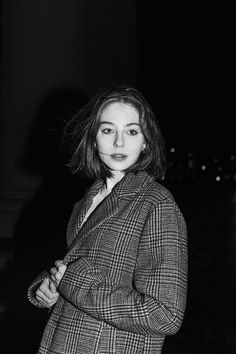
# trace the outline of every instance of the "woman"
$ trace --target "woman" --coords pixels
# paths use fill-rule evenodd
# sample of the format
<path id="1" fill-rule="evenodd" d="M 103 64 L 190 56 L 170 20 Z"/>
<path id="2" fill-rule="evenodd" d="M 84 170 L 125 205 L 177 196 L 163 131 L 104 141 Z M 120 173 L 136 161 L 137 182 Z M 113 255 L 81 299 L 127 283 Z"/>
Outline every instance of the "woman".
<path id="1" fill-rule="evenodd" d="M 68 247 L 64 260 L 57 260 L 49 273 L 42 273 L 29 288 L 28 295 L 31 302 L 37 306 L 52 308 L 50 316 L 43 335 L 38 353 L 115 353 L 119 354 L 152 353 L 161 353 L 165 336 L 175 334 L 179 329 L 182 322 L 186 303 L 187 257 L 186 224 L 183 217 L 170 192 L 157 181 L 163 179 L 165 171 L 164 144 L 158 124 L 149 105 L 141 93 L 135 89 L 127 87 L 119 87 L 101 92 L 80 111 L 67 126 L 71 139 L 73 155 L 70 164 L 73 172 L 82 172 L 95 181 L 82 200 L 75 204 L 68 226 L 67 237 Z"/>

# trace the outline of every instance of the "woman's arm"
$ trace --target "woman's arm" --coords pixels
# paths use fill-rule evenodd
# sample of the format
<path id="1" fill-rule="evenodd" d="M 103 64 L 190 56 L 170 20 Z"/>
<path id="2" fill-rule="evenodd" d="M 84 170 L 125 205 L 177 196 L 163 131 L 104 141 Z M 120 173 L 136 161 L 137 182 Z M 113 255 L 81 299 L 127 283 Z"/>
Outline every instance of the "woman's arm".
<path id="1" fill-rule="evenodd" d="M 88 258 L 82 258 L 69 265 L 58 287 L 60 293 L 73 304 L 87 313 L 116 327 L 123 330 L 145 335 L 172 334 L 176 333 L 180 327 L 184 314 L 186 298 L 187 268 L 187 251 L 186 228 L 184 220 L 178 208 L 172 199 L 167 199 L 154 207 L 146 223 L 140 243 L 133 287 L 120 286 L 113 283 L 111 279 L 97 268 L 93 264 Z"/>

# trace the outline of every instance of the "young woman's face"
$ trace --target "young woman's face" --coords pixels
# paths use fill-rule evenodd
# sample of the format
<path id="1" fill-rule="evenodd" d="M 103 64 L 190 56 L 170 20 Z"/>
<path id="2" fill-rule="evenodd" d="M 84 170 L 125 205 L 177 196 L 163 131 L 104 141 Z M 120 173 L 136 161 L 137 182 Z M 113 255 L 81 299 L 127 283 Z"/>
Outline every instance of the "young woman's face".
<path id="1" fill-rule="evenodd" d="M 131 105 L 118 102 L 114 102 L 105 107 L 101 115 L 99 129 L 96 138 L 96 143 L 99 157 L 108 168 L 113 171 L 124 171 L 134 164 L 137 160 L 142 150 L 145 149 L 145 143 L 143 134 L 139 122 L 139 116 L 137 110 Z"/>

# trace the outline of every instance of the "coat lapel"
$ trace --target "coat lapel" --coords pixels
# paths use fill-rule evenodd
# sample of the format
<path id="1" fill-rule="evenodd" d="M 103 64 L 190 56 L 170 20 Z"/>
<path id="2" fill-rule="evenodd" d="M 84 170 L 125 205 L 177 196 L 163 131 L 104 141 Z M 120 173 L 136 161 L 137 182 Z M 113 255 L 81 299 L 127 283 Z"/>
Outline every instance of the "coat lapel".
<path id="1" fill-rule="evenodd" d="M 85 216 L 93 201 L 93 199 L 98 193 L 101 188 L 102 188 L 103 182 L 102 180 L 97 180 L 89 189 L 85 196 L 81 202 L 81 207 L 77 215 L 76 234 L 77 235 L 80 230 Z"/>
<path id="2" fill-rule="evenodd" d="M 94 183 L 88 190 L 83 198 L 75 205 L 67 231 L 68 235 L 67 236 L 69 247 L 67 251 L 68 252 L 74 247 L 77 242 L 80 235 L 81 226 L 83 222 L 85 216 L 88 210 L 92 203 L 94 197 L 99 191 L 103 184 L 103 180 L 98 180 L 94 182 Z"/>
<path id="3" fill-rule="evenodd" d="M 81 226 L 84 218 L 88 210 L 92 203 L 93 199 L 103 185 L 103 181 L 101 180 L 96 181 L 89 190 L 82 201 L 81 200 L 83 206 L 78 210 L 77 219 L 74 230 L 75 234 L 74 239 L 69 248 L 66 256 L 64 260 L 65 264 L 69 261 L 71 253 L 76 251 L 80 244 L 80 241 L 90 233 L 113 215 L 114 215 L 119 208 L 119 205 L 122 199 L 128 200 L 132 200 L 137 192 L 142 188 L 144 184 L 154 179 L 145 172 L 140 172 L 135 175 L 132 173 L 127 174 L 121 181 L 114 186 L 111 192 L 97 207 L 91 214 L 83 225 L 81 228 Z"/>
<path id="4" fill-rule="evenodd" d="M 115 214 L 119 207 L 119 200 L 117 197 L 116 193 L 112 191 L 96 208 L 88 218 L 87 220 L 84 224 L 81 229 L 79 238 L 81 239 L 82 238 L 87 235 L 91 232 L 96 228 L 98 227 L 105 221 Z"/>

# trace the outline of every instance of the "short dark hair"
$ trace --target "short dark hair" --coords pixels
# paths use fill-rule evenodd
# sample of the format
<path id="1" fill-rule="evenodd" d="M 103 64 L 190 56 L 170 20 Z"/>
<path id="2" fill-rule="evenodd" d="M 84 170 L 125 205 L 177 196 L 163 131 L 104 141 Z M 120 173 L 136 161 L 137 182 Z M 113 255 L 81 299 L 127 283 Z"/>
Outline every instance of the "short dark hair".
<path id="1" fill-rule="evenodd" d="M 153 111 L 141 92 L 132 87 L 124 86 L 117 86 L 111 88 L 102 90 L 81 109 L 77 112 L 71 120 L 66 123 L 65 130 L 65 136 L 69 137 L 71 158 L 68 164 L 73 173 L 81 172 L 87 177 L 93 179 L 111 177 L 112 173 L 99 158 L 95 145 L 96 138 L 99 127 L 100 117 L 105 107 L 111 103 L 118 102 L 133 106 L 137 111 L 139 115 L 140 126 L 144 136 L 146 148 L 144 153 L 141 153 L 137 161 L 125 171 L 127 172 L 144 170 L 160 180 L 164 179 L 166 167 L 165 146 L 159 124 Z"/>

